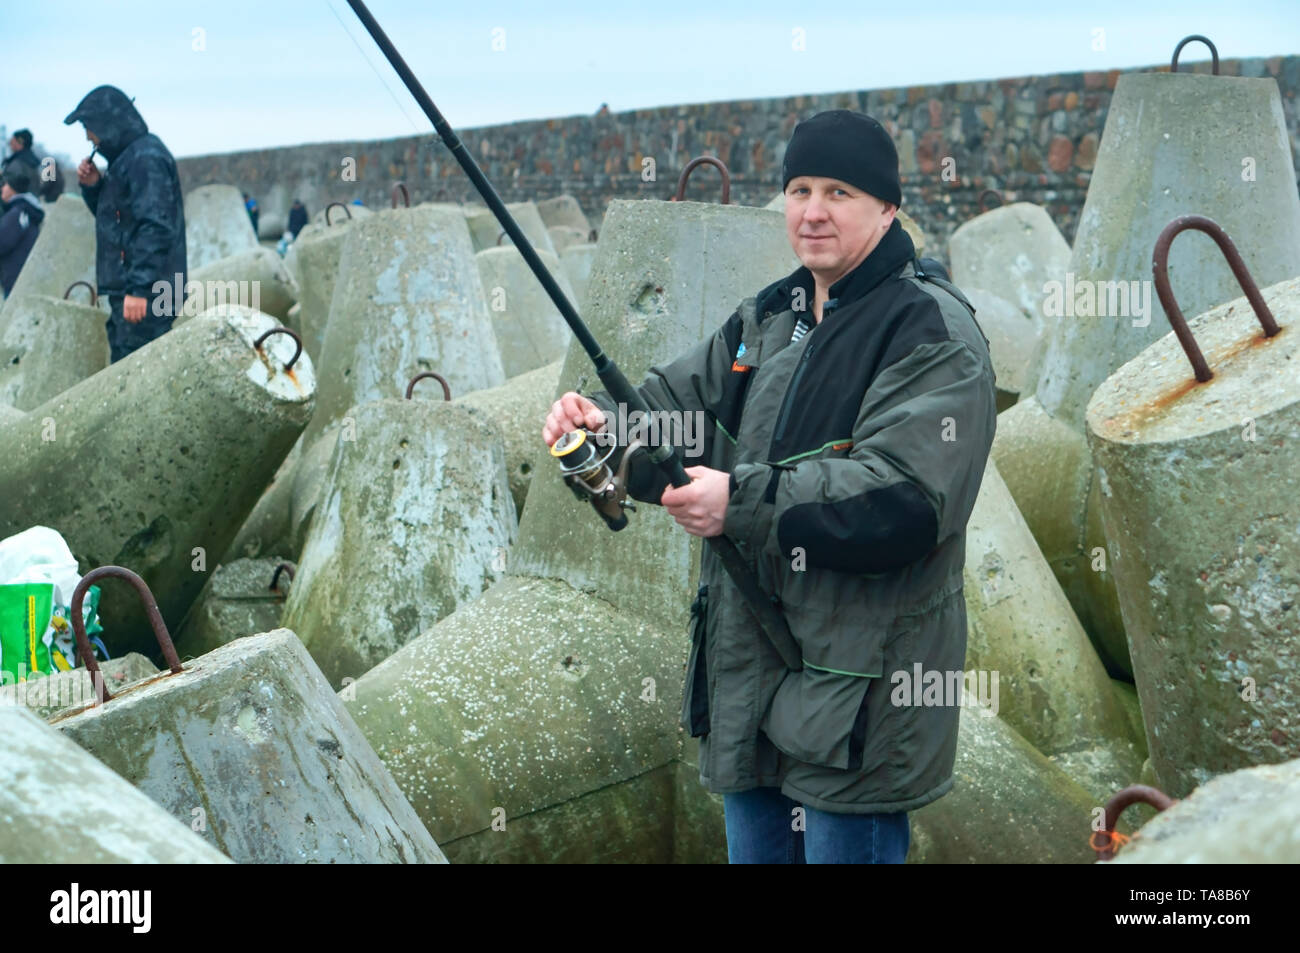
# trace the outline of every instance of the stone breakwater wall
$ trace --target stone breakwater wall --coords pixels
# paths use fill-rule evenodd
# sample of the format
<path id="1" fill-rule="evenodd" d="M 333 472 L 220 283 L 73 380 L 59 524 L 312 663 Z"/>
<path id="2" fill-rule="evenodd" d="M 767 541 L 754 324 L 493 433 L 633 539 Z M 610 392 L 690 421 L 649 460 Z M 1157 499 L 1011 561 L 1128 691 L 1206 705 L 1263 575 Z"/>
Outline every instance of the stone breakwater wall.
<path id="1" fill-rule="evenodd" d="M 1123 70 L 1112 70 L 670 106 L 494 125 L 456 130 L 505 201 L 539 200 L 567 193 L 575 196 L 595 227 L 614 198 L 668 198 L 674 192 L 680 171 L 693 156 L 714 154 L 730 167 L 732 202 L 763 205 L 779 190 L 782 155 L 795 123 L 824 109 L 847 108 L 868 112 L 886 124 L 899 148 L 905 208 L 942 249 L 951 230 L 979 212 L 979 197 L 986 188 L 1000 189 L 1009 199 L 1043 204 L 1071 242 L 1115 86 Z M 231 183 L 259 198 L 263 216 L 284 217 L 293 198 L 302 198 L 313 213 L 328 201 L 359 198 L 368 205 L 388 205 L 393 181 L 405 181 L 413 200 L 479 201 L 459 167 L 432 131 L 428 135 L 370 141 L 345 141 L 182 158 L 178 165 L 185 190 L 212 183 Z M 1220 75 L 1275 78 L 1279 85 L 1294 159 L 1300 161 L 1296 93 L 1300 86 L 1300 56 L 1221 60 Z M 686 196 L 692 200 L 717 200 L 719 191 L 717 170 L 702 167 L 693 174 Z M 1209 73 L 1209 62 L 1183 61 L 1182 69 Z"/>

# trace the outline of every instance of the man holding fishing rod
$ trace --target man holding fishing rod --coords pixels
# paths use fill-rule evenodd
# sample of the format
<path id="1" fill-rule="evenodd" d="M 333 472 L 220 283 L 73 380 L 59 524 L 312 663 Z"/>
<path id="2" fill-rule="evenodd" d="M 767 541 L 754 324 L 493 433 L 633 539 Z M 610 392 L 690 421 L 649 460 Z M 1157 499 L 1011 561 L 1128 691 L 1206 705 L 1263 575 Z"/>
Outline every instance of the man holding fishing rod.
<path id="1" fill-rule="evenodd" d="M 796 126 L 782 163 L 788 239 L 803 265 L 742 303 L 710 338 L 633 386 L 601 348 L 466 148 L 362 0 L 347 0 L 518 250 L 587 354 L 606 390 L 587 398 L 570 391 L 552 406 L 542 433 L 554 456 L 576 460 L 565 480 L 601 486 L 591 500 L 612 529 L 627 521 L 618 510 L 620 487 L 592 465 L 588 440 L 560 437 L 584 427 L 598 429 L 625 404 L 630 412 L 702 413 L 711 418 L 700 455 L 709 465 L 689 468 L 666 442 L 632 454 L 625 491 L 638 499 L 663 504 L 687 532 L 705 538 L 682 715 L 683 724 L 700 742 L 701 783 L 724 796 L 729 855 L 733 862 L 903 862 L 911 839 L 906 812 L 934 801 L 952 789 L 959 707 L 914 685 L 902 704 L 906 679 L 964 669 L 967 623 L 962 588 L 966 524 L 976 499 L 996 426 L 994 379 L 988 345 L 964 296 L 916 252 L 894 216 L 901 201 L 897 151 L 878 121 L 847 109 L 822 113 Z"/>
<path id="2" fill-rule="evenodd" d="M 629 462 L 628 495 L 664 506 L 687 532 L 701 537 L 729 536 L 754 567 L 762 590 L 775 596 L 803 659 L 798 672 L 783 661 L 710 547 L 703 550 L 681 724 L 700 741 L 700 782 L 724 799 L 729 856 L 733 863 L 902 863 L 911 841 L 907 814 L 951 790 L 960 706 L 903 683 L 925 672 L 961 672 L 966 657 L 966 615 L 962 588 L 966 525 L 978 492 L 996 426 L 994 379 L 987 343 L 966 300 L 928 260 L 920 261 L 895 215 L 901 200 L 896 148 L 882 125 L 862 113 L 833 109 L 798 124 L 782 164 L 787 235 L 803 266 L 745 300 L 712 336 L 671 363 L 652 368 L 638 391 L 650 407 L 678 413 L 704 412 L 709 420 L 699 465 L 686 468 L 691 483 L 676 487 L 638 451 Z M 600 431 L 619 409 L 604 391 L 588 396 L 567 392 L 552 406 L 542 434 L 548 446 L 573 429 Z"/>

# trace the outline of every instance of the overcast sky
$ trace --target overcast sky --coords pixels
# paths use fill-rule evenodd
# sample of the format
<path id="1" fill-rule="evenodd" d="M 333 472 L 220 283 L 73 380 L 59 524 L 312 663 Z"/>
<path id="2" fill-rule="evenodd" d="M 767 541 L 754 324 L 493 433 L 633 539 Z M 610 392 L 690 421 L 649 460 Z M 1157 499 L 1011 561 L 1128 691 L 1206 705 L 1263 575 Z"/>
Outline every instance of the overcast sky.
<path id="1" fill-rule="evenodd" d="M 593 113 L 603 101 L 614 111 L 675 104 L 1150 65 L 1167 62 L 1178 39 L 1190 33 L 1207 34 L 1225 58 L 1300 53 L 1300 3 L 1294 0 L 1144 2 L 1137 0 L 1098 0 L 1061 4 L 1032 0 L 921 0 L 917 2 L 786 0 L 655 0 L 651 2 L 428 2 L 372 0 L 371 8 L 454 129 L 522 120 Z M 4 0 L 0 52 L 0 126 L 29 127 L 50 150 L 77 158 L 88 153 L 81 125 L 63 126 L 62 119 L 96 84 L 114 84 L 133 96 L 148 124 L 178 156 L 345 139 L 366 139 L 430 133 L 431 127 L 343 0 L 97 0 Z M 1195 61 L 1209 56 L 1198 43 L 1184 53 Z"/>

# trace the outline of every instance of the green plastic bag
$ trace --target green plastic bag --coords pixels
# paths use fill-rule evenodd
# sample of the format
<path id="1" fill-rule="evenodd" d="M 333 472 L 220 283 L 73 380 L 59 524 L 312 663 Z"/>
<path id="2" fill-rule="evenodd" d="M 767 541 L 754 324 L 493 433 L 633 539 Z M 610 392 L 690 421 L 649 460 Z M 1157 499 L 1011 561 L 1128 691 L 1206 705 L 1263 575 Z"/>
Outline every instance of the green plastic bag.
<path id="1" fill-rule="evenodd" d="M 0 584 L 0 682 L 7 684 L 25 680 L 34 673 L 46 675 L 73 667 L 76 653 L 68 607 L 53 605 L 55 586 L 51 583 Z M 98 587 L 91 586 L 83 607 L 88 637 L 103 630 L 97 621 Z"/>

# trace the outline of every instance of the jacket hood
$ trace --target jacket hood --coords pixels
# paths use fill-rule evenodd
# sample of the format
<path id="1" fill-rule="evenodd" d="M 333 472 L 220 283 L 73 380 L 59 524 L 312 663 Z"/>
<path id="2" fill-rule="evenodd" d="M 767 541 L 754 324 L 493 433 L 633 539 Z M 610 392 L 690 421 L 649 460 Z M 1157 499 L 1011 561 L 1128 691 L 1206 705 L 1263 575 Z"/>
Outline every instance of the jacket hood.
<path id="1" fill-rule="evenodd" d="M 118 88 L 106 85 L 98 87 L 86 95 L 73 112 L 63 120 L 68 125 L 80 121 L 101 140 L 98 149 L 110 163 L 134 140 L 148 133 L 148 127 L 128 97 Z"/>

